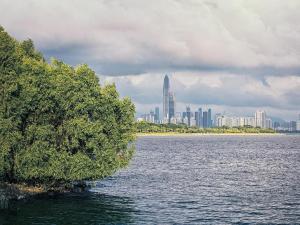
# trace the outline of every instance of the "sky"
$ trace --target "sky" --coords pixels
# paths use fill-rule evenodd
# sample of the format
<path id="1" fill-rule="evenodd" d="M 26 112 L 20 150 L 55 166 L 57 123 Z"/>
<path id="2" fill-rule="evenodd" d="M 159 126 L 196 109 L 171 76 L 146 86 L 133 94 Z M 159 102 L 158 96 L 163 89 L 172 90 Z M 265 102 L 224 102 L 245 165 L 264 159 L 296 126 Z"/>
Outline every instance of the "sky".
<path id="1" fill-rule="evenodd" d="M 47 58 L 54 57 L 73 65 L 87 63 L 100 78 L 101 84 L 114 82 L 122 97 L 129 96 L 135 104 L 137 113 L 145 113 L 157 106 L 162 107 L 162 90 L 164 74 L 169 74 L 171 86 L 176 98 L 176 111 L 183 111 L 188 104 L 194 111 L 199 107 L 206 108 L 211 107 L 216 112 L 239 116 L 253 115 L 257 109 L 265 109 L 268 115 L 289 120 L 296 120 L 300 110 L 300 0 L 150 0 L 85 0 L 0 0 L 0 24 L 13 36 L 19 40 L 32 39 L 37 47 Z"/>

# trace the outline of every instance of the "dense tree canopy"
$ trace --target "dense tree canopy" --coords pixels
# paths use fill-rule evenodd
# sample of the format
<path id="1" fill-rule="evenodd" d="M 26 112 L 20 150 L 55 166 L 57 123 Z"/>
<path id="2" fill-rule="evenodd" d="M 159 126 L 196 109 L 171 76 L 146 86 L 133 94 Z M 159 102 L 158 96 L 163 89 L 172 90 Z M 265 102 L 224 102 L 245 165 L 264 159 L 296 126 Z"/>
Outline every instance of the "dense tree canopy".
<path id="1" fill-rule="evenodd" d="M 0 29 L 0 181 L 19 182 L 55 185 L 59 183 L 89 179 L 97 179 L 110 175 L 118 169 L 126 165 L 132 156 L 133 150 L 130 144 L 134 139 L 134 106 L 128 98 L 120 99 L 114 85 L 108 85 L 101 87 L 98 79 L 94 72 L 85 65 L 81 65 L 75 68 L 57 60 L 53 59 L 50 64 L 45 61 L 41 53 L 37 52 L 31 40 L 20 42 L 9 36 L 1 26 Z"/>

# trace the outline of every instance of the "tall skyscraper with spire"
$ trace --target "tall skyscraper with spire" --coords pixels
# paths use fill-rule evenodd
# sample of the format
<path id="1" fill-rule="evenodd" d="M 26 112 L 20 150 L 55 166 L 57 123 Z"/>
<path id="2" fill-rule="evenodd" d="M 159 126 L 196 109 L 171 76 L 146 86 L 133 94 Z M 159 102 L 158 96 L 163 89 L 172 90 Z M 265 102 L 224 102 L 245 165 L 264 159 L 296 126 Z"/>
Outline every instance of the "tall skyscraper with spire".
<path id="1" fill-rule="evenodd" d="M 164 78 L 163 91 L 163 119 L 164 121 L 168 121 L 169 119 L 169 92 L 170 88 L 169 79 L 167 75 L 166 74 Z"/>
<path id="2" fill-rule="evenodd" d="M 163 90 L 163 121 L 166 123 L 170 123 L 171 118 L 175 116 L 175 98 L 174 93 L 170 92 L 170 84 L 168 75 L 165 75 L 164 79 Z"/>

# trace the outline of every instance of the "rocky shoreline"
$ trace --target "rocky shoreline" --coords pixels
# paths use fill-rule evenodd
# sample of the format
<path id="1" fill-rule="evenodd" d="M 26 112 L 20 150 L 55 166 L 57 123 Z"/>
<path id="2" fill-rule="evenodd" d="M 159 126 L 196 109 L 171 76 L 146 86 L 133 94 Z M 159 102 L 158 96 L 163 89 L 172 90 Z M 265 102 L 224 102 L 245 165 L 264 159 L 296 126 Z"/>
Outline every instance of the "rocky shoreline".
<path id="1" fill-rule="evenodd" d="M 45 187 L 41 186 L 31 186 L 24 184 L 16 184 L 4 183 L 0 183 L 0 210 L 9 208 L 11 202 L 17 201 L 29 199 L 33 197 L 45 195 L 48 196 L 52 196 L 58 194 L 68 193 L 73 192 L 77 193 L 80 192 L 84 192 L 90 189 L 91 186 L 86 184 L 85 182 L 79 182 L 81 183 L 76 183 L 72 184 L 68 187 L 64 186 L 55 188 L 47 189 Z"/>

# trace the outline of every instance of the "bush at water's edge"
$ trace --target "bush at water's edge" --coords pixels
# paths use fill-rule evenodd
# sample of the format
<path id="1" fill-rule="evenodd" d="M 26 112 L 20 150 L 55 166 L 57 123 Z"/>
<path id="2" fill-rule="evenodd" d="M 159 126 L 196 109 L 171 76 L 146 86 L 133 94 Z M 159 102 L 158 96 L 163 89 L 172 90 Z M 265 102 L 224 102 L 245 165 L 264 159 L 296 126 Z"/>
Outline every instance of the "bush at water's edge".
<path id="1" fill-rule="evenodd" d="M 127 165 L 135 149 L 127 146 L 135 139 L 134 106 L 129 98 L 120 99 L 114 84 L 100 87 L 97 75 L 86 65 L 81 65 L 74 68 L 60 61 L 54 59 L 48 64 L 41 54 L 36 51 L 31 40 L 19 42 L 7 34 L 4 29 L 0 27 L 0 173 L 0 182 L 15 183 L 22 183 L 35 186 L 42 185 L 47 188 L 58 187 L 75 181 L 99 179 L 111 175 L 117 170 Z"/>

